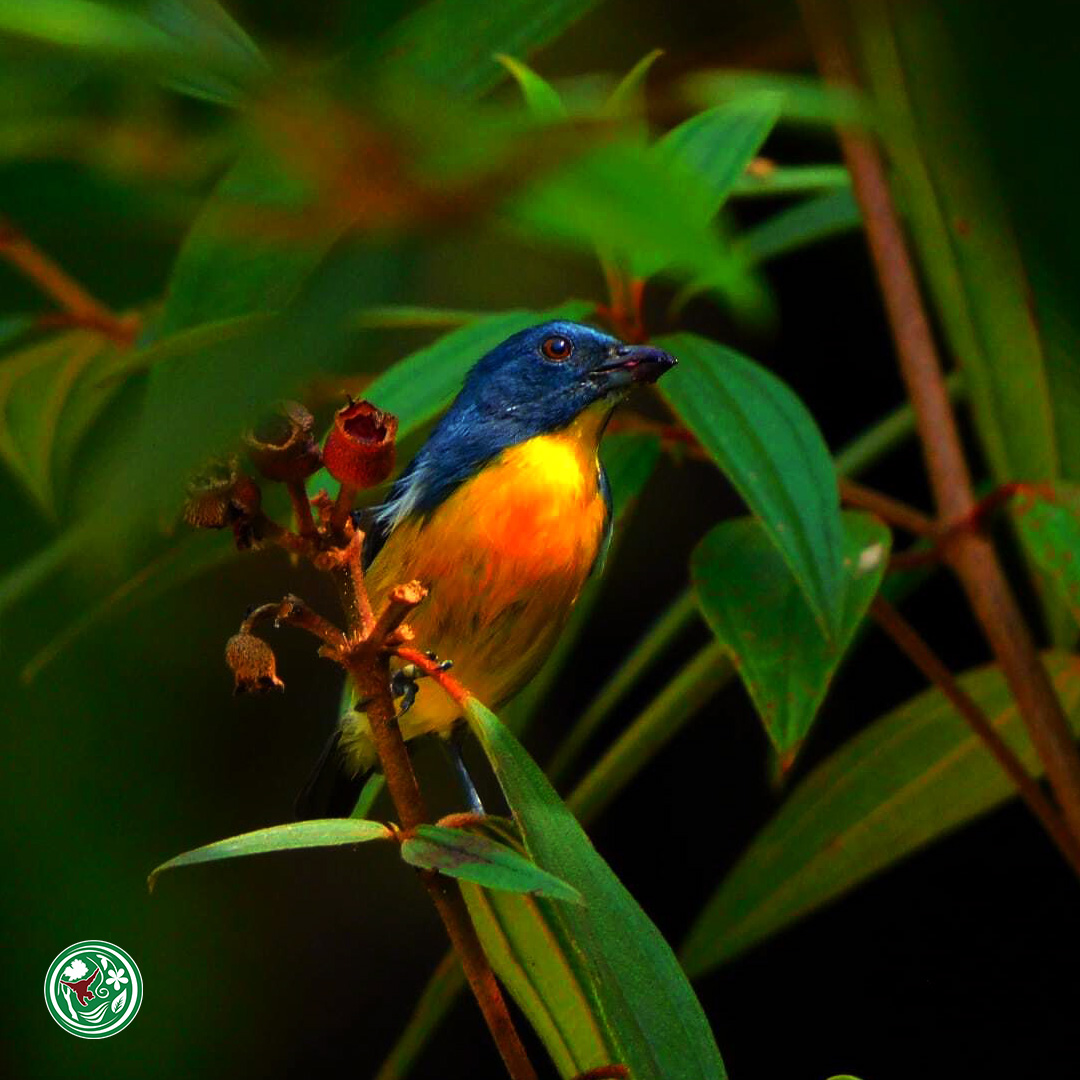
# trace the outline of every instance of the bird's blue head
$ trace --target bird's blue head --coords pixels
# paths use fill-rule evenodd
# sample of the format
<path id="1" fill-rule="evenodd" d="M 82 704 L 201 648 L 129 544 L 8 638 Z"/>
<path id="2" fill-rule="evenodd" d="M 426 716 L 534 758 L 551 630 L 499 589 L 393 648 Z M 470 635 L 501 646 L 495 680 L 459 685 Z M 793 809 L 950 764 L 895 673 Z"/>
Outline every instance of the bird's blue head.
<path id="1" fill-rule="evenodd" d="M 461 483 L 510 446 L 566 428 L 581 412 L 597 404 L 615 406 L 634 384 L 653 382 L 677 362 L 671 355 L 651 346 L 628 345 L 594 328 L 568 321 L 551 321 L 515 333 L 482 358 L 469 372 L 460 394 L 396 485 L 376 518 L 382 529 L 391 528 L 406 516 L 434 508 Z"/>
<path id="2" fill-rule="evenodd" d="M 586 325 L 565 321 L 551 321 L 516 333 L 482 358 L 472 369 L 448 416 L 458 413 L 469 416 L 476 422 L 497 427 L 504 435 L 504 445 L 565 428 L 581 411 L 601 401 L 616 403 L 635 382 L 653 382 L 676 362 L 671 356 L 653 347 L 624 345 L 613 337 Z"/>

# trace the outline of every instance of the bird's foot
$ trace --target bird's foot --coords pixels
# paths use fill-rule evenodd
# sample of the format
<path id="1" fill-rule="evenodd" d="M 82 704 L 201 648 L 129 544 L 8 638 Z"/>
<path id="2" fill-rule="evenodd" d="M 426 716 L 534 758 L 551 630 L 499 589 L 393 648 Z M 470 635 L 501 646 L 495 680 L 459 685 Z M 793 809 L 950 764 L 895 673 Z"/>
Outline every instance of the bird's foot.
<path id="1" fill-rule="evenodd" d="M 399 717 L 408 712 L 415 702 L 419 690 L 418 679 L 425 677 L 426 673 L 420 670 L 416 665 L 407 664 L 394 673 L 391 679 L 391 694 L 394 699 L 402 698 L 399 708 Z M 450 669 L 453 665 L 453 661 L 448 660 L 437 663 L 436 670 L 442 672 Z M 429 652 L 424 654 L 434 661 L 438 659 L 435 653 Z"/>

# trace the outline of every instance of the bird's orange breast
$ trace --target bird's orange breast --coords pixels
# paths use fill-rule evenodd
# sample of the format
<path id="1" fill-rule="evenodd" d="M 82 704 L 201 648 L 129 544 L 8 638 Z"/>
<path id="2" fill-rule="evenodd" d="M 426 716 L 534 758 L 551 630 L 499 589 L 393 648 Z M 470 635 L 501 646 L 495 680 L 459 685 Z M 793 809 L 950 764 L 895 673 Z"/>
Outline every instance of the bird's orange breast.
<path id="1" fill-rule="evenodd" d="M 587 579 L 603 540 L 607 508 L 600 488 L 597 447 L 605 413 L 588 410 L 563 432 L 534 438 L 509 448 L 466 482 L 425 518 L 404 522 L 394 530 L 368 572 L 368 582 L 375 600 L 398 582 L 419 578 L 429 589 L 429 596 L 410 620 L 418 645 L 454 662 L 460 682 L 494 707 L 516 692 L 544 661 Z M 450 725 L 458 713 L 450 700 L 427 686 L 402 724 L 408 736 Z"/>

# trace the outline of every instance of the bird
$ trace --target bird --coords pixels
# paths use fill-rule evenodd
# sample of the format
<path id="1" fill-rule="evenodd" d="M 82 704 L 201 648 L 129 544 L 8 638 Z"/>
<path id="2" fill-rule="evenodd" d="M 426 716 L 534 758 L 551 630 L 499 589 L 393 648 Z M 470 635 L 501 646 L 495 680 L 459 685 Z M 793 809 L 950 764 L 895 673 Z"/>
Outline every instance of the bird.
<path id="1" fill-rule="evenodd" d="M 381 504 L 357 513 L 357 523 L 365 532 L 363 557 L 366 585 L 374 606 L 398 583 L 418 580 L 429 590 L 426 599 L 409 617 L 416 645 L 452 663 L 459 680 L 480 700 L 495 709 L 510 700 L 538 670 L 553 647 L 589 577 L 602 567 L 612 532 L 611 490 L 599 456 L 600 441 L 612 412 L 634 386 L 654 382 L 678 362 L 670 354 L 649 345 L 629 344 L 585 324 L 555 319 L 517 332 L 479 359 L 466 376 L 460 392 Z M 351 812 L 364 778 L 378 761 L 362 702 L 341 718 L 296 803 L 297 817 L 346 816 Z M 407 693 L 408 711 L 399 708 L 399 727 L 407 740 L 433 731 L 448 736 L 460 727 L 460 710 L 447 694 Z"/>

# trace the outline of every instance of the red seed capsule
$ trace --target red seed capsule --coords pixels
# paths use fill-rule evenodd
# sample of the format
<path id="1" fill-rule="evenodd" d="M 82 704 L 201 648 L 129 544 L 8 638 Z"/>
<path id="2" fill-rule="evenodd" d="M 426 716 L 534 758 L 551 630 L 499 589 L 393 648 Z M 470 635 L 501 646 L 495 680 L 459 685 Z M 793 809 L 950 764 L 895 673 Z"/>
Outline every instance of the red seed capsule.
<path id="1" fill-rule="evenodd" d="M 235 693 L 265 693 L 273 689 L 284 690 L 284 684 L 276 674 L 276 663 L 274 653 L 267 643 L 255 635 L 242 631 L 228 640 L 225 651 L 225 659 L 235 678 Z"/>
<path id="2" fill-rule="evenodd" d="M 302 481 L 321 468 L 321 453 L 313 435 L 314 419 L 304 406 L 296 402 L 288 401 L 281 403 L 277 411 L 244 437 L 252 462 L 262 475 L 268 479 L 281 482 Z"/>
<path id="3" fill-rule="evenodd" d="M 334 422 L 324 445 L 323 455 L 324 465 L 333 477 L 341 483 L 355 489 L 370 488 L 382 482 L 391 472 L 394 464 L 397 417 L 364 401 L 350 403 L 335 414 Z"/>

